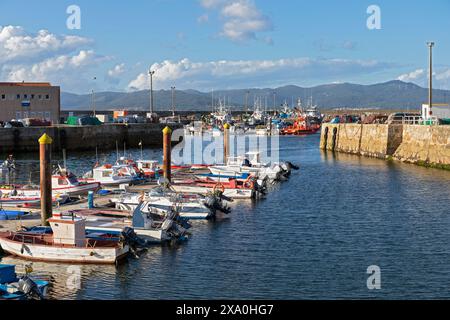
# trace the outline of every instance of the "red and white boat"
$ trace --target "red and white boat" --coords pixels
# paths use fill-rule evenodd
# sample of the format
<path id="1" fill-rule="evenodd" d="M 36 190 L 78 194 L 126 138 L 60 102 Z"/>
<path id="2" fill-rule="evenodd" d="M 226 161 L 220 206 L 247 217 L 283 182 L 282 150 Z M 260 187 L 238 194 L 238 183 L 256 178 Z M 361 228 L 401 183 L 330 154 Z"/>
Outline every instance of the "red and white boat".
<path id="1" fill-rule="evenodd" d="M 8 196 L 4 197 L 0 197 L 0 207 L 22 207 L 24 208 L 37 207 L 40 205 L 40 201 L 41 201 L 40 197 L 15 196 Z M 63 203 L 68 200 L 69 196 L 65 194 L 63 194 L 52 198 L 52 201 L 54 205 L 58 204 Z"/>
<path id="2" fill-rule="evenodd" d="M 137 168 L 141 174 L 142 173 L 145 177 L 149 178 L 153 178 L 156 176 L 161 175 L 163 174 L 163 170 L 159 167 L 158 161 L 154 160 L 137 160 L 136 163 Z"/>
<path id="3" fill-rule="evenodd" d="M 55 198 L 63 194 L 70 196 L 75 196 L 84 195 L 91 191 L 97 191 L 100 187 L 100 183 L 96 182 L 80 182 L 74 174 L 64 169 L 57 174 L 52 176 L 52 193 Z M 40 198 L 40 187 L 36 185 L 5 185 L 0 187 L 0 194 L 4 195 Z"/>
<path id="4" fill-rule="evenodd" d="M 241 181 L 231 178 L 226 181 L 221 181 L 219 182 L 209 178 L 203 179 L 173 179 L 173 182 L 170 186 L 177 192 L 200 194 L 205 195 L 209 193 L 213 193 L 220 191 L 225 196 L 234 199 L 245 199 L 254 198 L 260 195 L 258 191 L 258 185 L 256 180 L 254 177 L 250 177 L 245 181 Z"/>

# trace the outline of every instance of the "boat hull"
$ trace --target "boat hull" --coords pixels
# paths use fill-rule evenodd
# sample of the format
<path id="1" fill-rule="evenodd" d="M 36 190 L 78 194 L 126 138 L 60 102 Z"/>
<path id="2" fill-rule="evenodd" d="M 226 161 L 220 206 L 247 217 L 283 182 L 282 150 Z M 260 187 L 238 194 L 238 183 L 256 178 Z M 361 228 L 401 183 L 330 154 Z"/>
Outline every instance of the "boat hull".
<path id="1" fill-rule="evenodd" d="M 93 264 L 114 264 L 128 255 L 128 246 L 119 247 L 119 246 L 108 248 L 73 247 L 52 246 L 31 244 L 19 242 L 3 238 L 0 238 L 0 246 L 5 252 L 28 260 L 37 261 L 57 262 L 68 263 Z"/>
<path id="2" fill-rule="evenodd" d="M 174 184 L 170 186 L 177 192 L 188 193 L 200 194 L 205 195 L 214 192 L 214 187 L 203 187 L 187 185 L 178 185 Z M 223 193 L 224 196 L 234 199 L 250 199 L 255 197 L 255 191 L 251 189 L 225 189 Z"/>

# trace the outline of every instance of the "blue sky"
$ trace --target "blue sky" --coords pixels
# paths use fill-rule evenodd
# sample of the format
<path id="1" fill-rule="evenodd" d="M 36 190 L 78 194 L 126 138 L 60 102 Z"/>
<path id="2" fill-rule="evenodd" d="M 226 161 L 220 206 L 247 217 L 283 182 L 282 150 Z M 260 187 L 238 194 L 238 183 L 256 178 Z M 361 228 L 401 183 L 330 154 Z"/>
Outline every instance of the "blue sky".
<path id="1" fill-rule="evenodd" d="M 290 84 L 309 86 L 328 83 L 349 82 L 364 84 L 399 79 L 425 86 L 427 70 L 427 40 L 436 41 L 434 59 L 436 87 L 450 89 L 450 41 L 447 34 L 450 29 L 450 0 L 416 1 L 394 0 L 387 1 L 327 0 L 308 1 L 290 0 L 174 0 L 116 1 L 52 0 L 30 1 L 0 1 L 0 81 L 50 81 L 61 86 L 64 91 L 80 93 L 103 90 L 125 91 L 146 89 L 149 83 L 147 73 L 150 66 L 155 72 L 155 88 L 168 89 L 172 86 L 202 90 L 255 87 L 272 87 Z M 81 9 L 81 30 L 69 30 L 66 25 L 68 6 L 75 4 Z M 380 7 L 381 30 L 368 30 L 366 22 L 370 15 L 366 11 L 371 4 Z"/>

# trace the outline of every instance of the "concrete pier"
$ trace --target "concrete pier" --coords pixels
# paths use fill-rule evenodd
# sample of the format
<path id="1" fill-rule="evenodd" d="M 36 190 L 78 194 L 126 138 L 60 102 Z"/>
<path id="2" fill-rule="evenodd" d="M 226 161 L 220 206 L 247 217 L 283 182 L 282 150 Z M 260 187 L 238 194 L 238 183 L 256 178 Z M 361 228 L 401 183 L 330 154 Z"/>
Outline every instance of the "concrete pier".
<path id="1" fill-rule="evenodd" d="M 450 126 L 401 125 L 373 124 L 331 124 L 327 123 L 322 126 L 321 138 L 320 145 L 321 149 L 379 158 L 384 159 L 394 159 L 406 162 L 435 167 L 447 168 L 450 164 Z"/>
<path id="2" fill-rule="evenodd" d="M 129 148 L 138 147 L 140 141 L 142 140 L 144 147 L 162 147 L 162 129 L 167 125 L 163 124 L 106 124 L 98 126 L 71 126 L 63 125 L 47 127 L 7 128 L 0 128 L 0 153 L 19 152 L 38 151 L 39 147 L 35 141 L 45 133 L 53 138 L 52 151 L 59 151 L 65 149 L 68 151 L 86 151 L 98 149 L 114 149 L 116 145 L 116 140 L 121 146 L 125 143 Z M 171 125 L 174 130 L 183 127 L 175 124 Z"/>

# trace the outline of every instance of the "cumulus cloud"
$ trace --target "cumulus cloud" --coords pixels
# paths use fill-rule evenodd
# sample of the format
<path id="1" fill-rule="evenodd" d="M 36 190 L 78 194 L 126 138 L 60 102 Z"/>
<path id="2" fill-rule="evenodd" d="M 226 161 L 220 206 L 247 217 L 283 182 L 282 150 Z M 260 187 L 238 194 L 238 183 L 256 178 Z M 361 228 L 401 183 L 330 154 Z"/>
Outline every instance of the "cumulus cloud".
<path id="1" fill-rule="evenodd" d="M 401 75 L 396 79 L 407 82 L 411 82 L 421 86 L 428 86 L 429 69 L 417 69 L 407 73 Z M 450 89 L 450 67 L 446 66 L 439 66 L 434 69 L 433 73 L 434 83 L 434 87 L 437 89 Z"/>
<path id="2" fill-rule="evenodd" d="M 92 48 L 93 41 L 83 37 L 67 35 L 60 35 L 54 34 L 47 30 L 41 30 L 35 33 L 29 32 L 20 26 L 0 26 L 0 77 L 8 81 L 24 81 L 51 82 L 55 85 L 62 86 L 64 91 L 83 92 L 92 86 L 87 79 L 92 79 L 90 73 L 102 63 L 111 58 L 96 54 Z"/>
<path id="3" fill-rule="evenodd" d="M 348 76 L 364 74 L 391 68 L 391 64 L 370 60 L 325 59 L 303 58 L 298 58 L 271 60 L 225 60 L 202 62 L 194 62 L 186 58 L 179 61 L 166 60 L 152 65 L 151 69 L 155 71 L 154 79 L 155 87 L 164 88 L 176 83 L 177 87 L 182 88 L 203 89 L 213 87 L 237 87 L 261 86 L 277 84 L 297 83 L 306 78 L 311 80 L 318 79 L 322 81 L 336 81 L 335 76 L 339 79 Z M 140 73 L 128 86 L 128 90 L 139 90 L 148 89 L 149 82 L 147 73 Z"/>
<path id="4" fill-rule="evenodd" d="M 46 59 L 40 62 L 30 65 L 15 65 L 4 67 L 7 72 L 7 81 L 33 81 L 42 82 L 67 78 L 71 71 L 81 72 L 86 68 L 90 66 L 95 65 L 105 60 L 105 57 L 96 55 L 92 50 L 84 51 L 86 50 L 81 50 L 75 55 L 63 55 Z M 81 73 L 79 73 L 74 76 L 80 77 Z"/>
<path id="5" fill-rule="evenodd" d="M 260 11 L 255 4 L 253 0 L 202 0 L 201 3 L 204 8 L 209 9 L 218 9 L 223 22 L 221 33 L 219 34 L 235 42 L 241 42 L 258 39 L 257 33 L 266 32 L 273 30 L 273 25 L 271 19 Z"/>
<path id="6" fill-rule="evenodd" d="M 83 37 L 68 35 L 55 35 L 46 30 L 41 30 L 34 34 L 27 32 L 23 27 L 10 25 L 5 27 L 0 26 L 0 63 L 34 61 L 51 56 L 55 54 L 62 54 L 70 52 L 78 48 L 91 44 L 92 40 Z"/>
<path id="7" fill-rule="evenodd" d="M 109 70 L 108 71 L 108 76 L 112 78 L 116 78 L 120 76 L 125 73 L 125 65 L 126 64 L 122 63 L 115 66 L 115 67 Z"/>
<path id="8" fill-rule="evenodd" d="M 402 81 L 409 82 L 413 81 L 423 77 L 425 74 L 425 70 L 423 69 L 418 69 L 411 72 L 404 74 L 400 75 L 397 79 Z"/>

